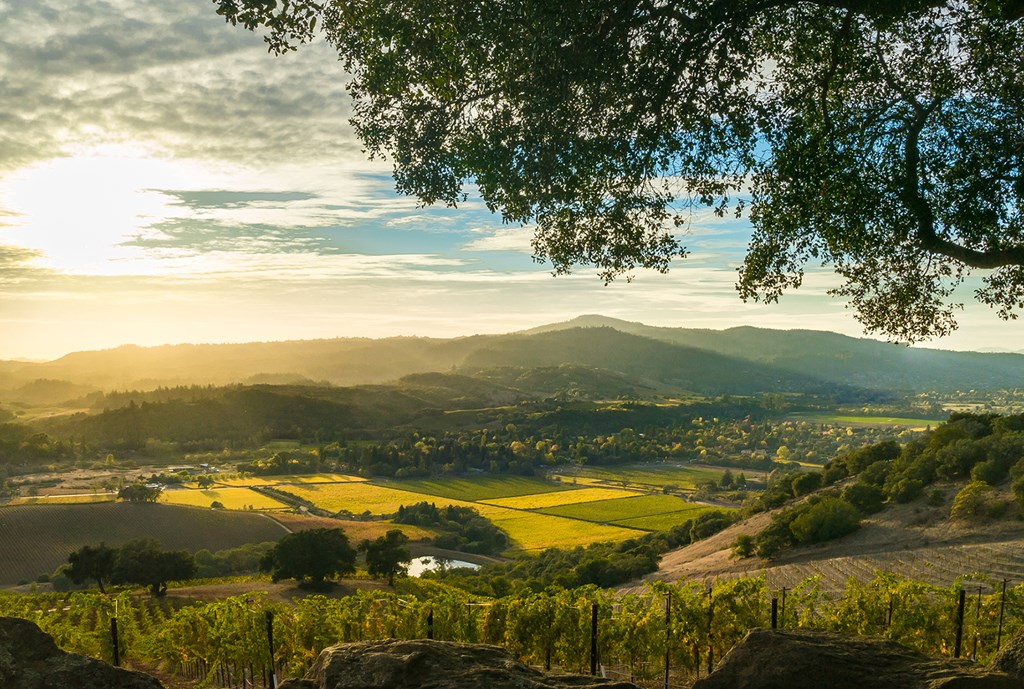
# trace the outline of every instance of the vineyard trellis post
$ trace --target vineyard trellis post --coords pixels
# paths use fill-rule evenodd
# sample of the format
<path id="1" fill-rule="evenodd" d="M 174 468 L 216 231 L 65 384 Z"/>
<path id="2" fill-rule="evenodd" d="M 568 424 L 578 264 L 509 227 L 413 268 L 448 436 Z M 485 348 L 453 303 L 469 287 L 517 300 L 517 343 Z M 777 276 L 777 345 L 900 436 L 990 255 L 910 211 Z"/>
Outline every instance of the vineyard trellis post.
<path id="1" fill-rule="evenodd" d="M 110 630 L 112 643 L 113 659 L 113 666 L 120 666 L 120 652 L 118 634 L 117 619 L 114 615 L 110 620 Z"/>
<path id="2" fill-rule="evenodd" d="M 961 654 L 963 629 L 966 592 L 962 587 L 958 594 L 958 604 L 956 618 L 956 633 L 954 651 L 954 658 L 959 658 Z"/>
<path id="3" fill-rule="evenodd" d="M 707 633 L 708 650 L 707 661 L 707 673 L 710 674 L 713 669 L 713 663 L 714 655 L 712 639 L 713 616 L 714 610 L 713 588 L 709 586 L 708 593 Z"/>
<path id="4" fill-rule="evenodd" d="M 665 607 L 665 631 L 666 629 L 665 644 L 664 683 L 664 689 L 669 689 L 670 662 L 671 660 L 671 590 L 666 590 Z"/>
<path id="5" fill-rule="evenodd" d="M 781 601 L 780 622 L 779 626 L 784 628 L 785 624 L 785 619 L 786 599 L 787 587 L 782 587 L 781 592 Z"/>
<path id="6" fill-rule="evenodd" d="M 777 597 L 773 597 L 771 601 L 771 627 L 773 630 L 778 628 L 778 613 L 779 607 L 778 605 L 779 601 Z"/>
<path id="7" fill-rule="evenodd" d="M 597 675 L 597 652 L 598 618 L 598 604 L 593 602 L 592 607 L 591 634 L 590 663 L 591 669 L 591 675 Z"/>
<path id="8" fill-rule="evenodd" d="M 997 652 L 1000 650 L 1003 627 L 1006 596 L 1007 579 L 1004 578 L 1002 582 L 1001 600 L 1000 605 L 998 629 L 996 647 Z"/>
<path id="9" fill-rule="evenodd" d="M 982 586 L 978 585 L 977 605 L 976 614 L 975 633 L 973 643 L 972 655 L 971 659 L 976 662 L 977 658 L 977 652 L 979 641 L 981 618 L 982 594 Z"/>
<path id="10" fill-rule="evenodd" d="M 427 622 L 427 640 L 434 640 L 434 621 L 433 608 L 428 609 Z"/>
<path id="11" fill-rule="evenodd" d="M 272 689 L 276 689 L 277 683 L 274 642 L 273 639 L 273 619 L 274 615 L 272 610 L 267 610 L 265 614 L 266 620 L 267 639 L 269 654 L 270 685 Z"/>

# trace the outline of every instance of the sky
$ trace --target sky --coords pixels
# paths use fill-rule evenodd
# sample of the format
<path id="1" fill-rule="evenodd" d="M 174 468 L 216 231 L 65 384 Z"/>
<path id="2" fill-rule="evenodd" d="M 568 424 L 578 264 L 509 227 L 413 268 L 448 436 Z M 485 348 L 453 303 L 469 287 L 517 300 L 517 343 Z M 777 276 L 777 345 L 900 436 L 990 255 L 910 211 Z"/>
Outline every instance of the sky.
<path id="1" fill-rule="evenodd" d="M 352 107 L 336 55 L 322 42 L 283 56 L 271 56 L 260 37 L 225 23 L 208 0 L 4 0 L 0 5 L 0 359 L 53 359 L 72 351 L 138 345 L 405 335 L 444 337 L 513 331 L 593 313 L 660 326 L 718 328 L 737 326 L 826 329 L 861 337 L 862 329 L 842 303 L 824 294 L 836 281 L 827 271 L 810 271 L 804 286 L 772 306 L 740 302 L 733 283 L 750 233 L 745 221 L 698 213 L 681 239 L 691 254 L 666 275 L 642 271 L 606 286 L 589 267 L 558 278 L 531 258 L 531 228 L 505 225 L 474 197 L 458 208 L 424 208 L 395 192 L 387 161 L 367 161 L 348 121 Z M 953 349 L 1024 350 L 1024 323 L 1006 323 L 968 297 L 957 334 L 927 345 Z"/>

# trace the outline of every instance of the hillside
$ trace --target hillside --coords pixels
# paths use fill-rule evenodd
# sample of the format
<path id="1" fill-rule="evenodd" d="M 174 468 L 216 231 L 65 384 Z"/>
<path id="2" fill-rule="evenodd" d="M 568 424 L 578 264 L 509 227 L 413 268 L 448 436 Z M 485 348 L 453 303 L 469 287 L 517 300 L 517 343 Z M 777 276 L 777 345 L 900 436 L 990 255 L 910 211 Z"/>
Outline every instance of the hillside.
<path id="1" fill-rule="evenodd" d="M 1019 507 L 1013 506 L 1007 514 L 997 521 L 969 524 L 948 518 L 951 496 L 944 505 L 928 506 L 923 499 L 904 505 L 897 505 L 864 519 L 859 530 L 843 538 L 811 546 L 789 549 L 771 560 L 754 557 L 741 559 L 733 558 L 730 546 L 740 533 L 755 534 L 769 523 L 772 513 L 762 513 L 736 524 L 708 539 L 668 553 L 663 557 L 658 571 L 646 577 L 643 581 L 701 581 L 765 575 L 771 588 L 792 587 L 810 576 L 819 575 L 821 589 L 832 592 L 841 592 L 848 577 L 868 582 L 878 570 L 891 572 L 936 585 L 950 586 L 958 576 L 980 572 L 995 580 L 1008 579 L 1011 586 L 1024 582 L 1024 518 Z M 953 496 L 961 484 L 942 485 L 947 495 Z M 1003 498 L 1012 503 L 1012 495 L 1004 489 Z M 625 588 L 638 588 L 636 583 Z"/>
<path id="2" fill-rule="evenodd" d="M 784 331 L 742 327 L 722 331 L 655 327 L 596 316 L 588 316 L 519 333 L 446 339 L 405 337 L 379 339 L 353 338 L 237 344 L 170 345 L 157 347 L 125 346 L 108 350 L 73 353 L 51 362 L 0 362 L 0 403 L 55 404 L 81 398 L 86 406 L 91 392 L 131 389 L 148 390 L 169 386 L 254 383 L 350 386 L 383 383 L 414 374 L 453 372 L 488 378 L 527 393 L 558 393 L 544 376 L 530 376 L 530 370 L 558 371 L 564 366 L 597 372 L 596 391 L 623 394 L 739 394 L 769 392 L 828 392 L 842 395 L 860 390 L 911 392 L 1024 387 L 1024 355 L 926 350 L 811 330 Z M 565 383 L 575 383 L 575 372 Z"/>

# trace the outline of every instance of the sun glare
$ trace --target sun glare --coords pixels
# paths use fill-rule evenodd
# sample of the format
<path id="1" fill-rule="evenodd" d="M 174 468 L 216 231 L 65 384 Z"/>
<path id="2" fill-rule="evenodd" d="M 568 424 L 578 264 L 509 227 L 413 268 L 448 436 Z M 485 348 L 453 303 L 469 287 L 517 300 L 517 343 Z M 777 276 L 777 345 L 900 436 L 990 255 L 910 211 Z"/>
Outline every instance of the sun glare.
<path id="1" fill-rule="evenodd" d="M 62 272 L 93 274 L 145 273 L 146 259 L 139 250 L 123 244 L 151 225 L 175 214 L 168 197 L 156 190 L 183 188 L 194 182 L 188 164 L 152 157 L 130 150 L 86 152 L 41 163 L 19 170 L 3 181 L 3 206 L 15 215 L 10 227 L 3 229 L 0 239 L 42 252 L 43 265 Z"/>

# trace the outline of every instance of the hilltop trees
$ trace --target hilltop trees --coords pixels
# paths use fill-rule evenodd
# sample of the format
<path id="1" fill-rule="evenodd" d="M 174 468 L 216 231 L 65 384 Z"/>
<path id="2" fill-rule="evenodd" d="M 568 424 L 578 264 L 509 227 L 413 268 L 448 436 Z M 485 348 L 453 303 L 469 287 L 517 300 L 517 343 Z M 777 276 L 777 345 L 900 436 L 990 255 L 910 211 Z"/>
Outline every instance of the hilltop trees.
<path id="1" fill-rule="evenodd" d="M 152 487 L 142 484 L 131 484 L 123 487 L 119 490 L 117 495 L 118 499 L 136 503 L 149 502 L 156 502 L 159 498 L 162 489 L 156 487 Z"/>
<path id="2" fill-rule="evenodd" d="M 260 563 L 260 571 L 269 572 L 274 582 L 291 577 L 302 583 L 308 583 L 314 587 L 322 587 L 329 576 L 336 575 L 342 576 L 352 573 L 355 568 L 356 551 L 350 546 L 347 536 L 339 529 L 316 528 L 285 535 L 264 557 Z"/>
<path id="3" fill-rule="evenodd" d="M 395 576 L 405 573 L 411 558 L 410 550 L 404 546 L 410 540 L 404 533 L 396 529 L 391 529 L 384 535 L 372 541 L 367 539 L 360 544 L 359 549 L 365 553 L 367 567 L 370 575 L 376 578 L 386 578 L 389 585 L 393 586 Z"/>
<path id="4" fill-rule="evenodd" d="M 164 551 L 158 542 L 152 539 L 138 539 L 127 543 L 118 550 L 116 561 L 111 577 L 111 583 L 130 583 L 148 586 L 153 597 L 165 595 L 169 581 L 190 579 L 195 576 L 196 568 L 193 556 L 185 551 Z"/>
<path id="5" fill-rule="evenodd" d="M 1008 318 L 1024 304 L 1024 131 L 1024 84 L 1018 76 L 1024 60 L 1024 3 L 1020 0 L 772 0 L 674 0 L 667 2 L 584 0 L 569 5 L 540 0 L 442 2 L 438 0 L 352 0 L 347 2 L 214 0 L 228 21 L 266 30 L 271 51 L 287 51 L 322 30 L 351 78 L 355 129 L 370 155 L 392 159 L 397 188 L 427 204 L 463 202 L 470 184 L 506 222 L 534 225 L 533 252 L 561 274 L 578 264 L 595 264 L 606 281 L 640 267 L 662 271 L 687 252 L 670 228 L 689 225 L 693 208 L 708 207 L 719 215 L 749 213 L 754 233 L 737 283 L 742 298 L 775 301 L 784 290 L 800 286 L 807 263 L 831 265 L 843 283 L 832 292 L 849 299 L 866 328 L 904 341 L 945 334 L 956 327 L 954 289 L 972 269 L 986 270 L 976 297 Z"/>
<path id="6" fill-rule="evenodd" d="M 113 575 L 118 554 L 118 550 L 107 546 L 102 542 L 97 546 L 86 545 L 68 555 L 68 565 L 63 572 L 77 585 L 89 580 L 95 581 L 101 593 L 104 593 L 104 581 L 109 581 Z"/>

